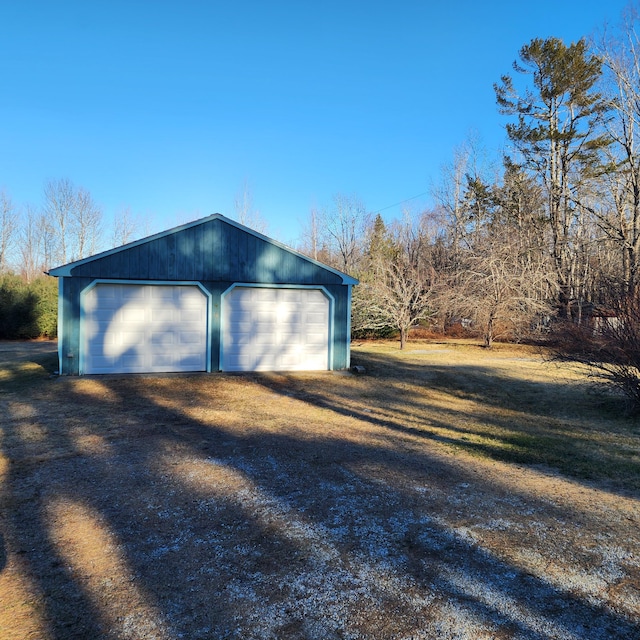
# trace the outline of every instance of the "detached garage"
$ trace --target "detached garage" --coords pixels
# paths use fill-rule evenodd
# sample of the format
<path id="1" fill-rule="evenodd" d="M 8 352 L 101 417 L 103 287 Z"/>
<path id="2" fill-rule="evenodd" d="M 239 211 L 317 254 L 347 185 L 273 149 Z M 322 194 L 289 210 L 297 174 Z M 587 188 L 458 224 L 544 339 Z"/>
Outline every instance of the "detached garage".
<path id="1" fill-rule="evenodd" d="M 358 280 L 307 257 L 236 222 L 217 214 L 48 271 L 59 280 L 59 316 L 58 323 L 60 372 L 64 375 L 209 371 L 279 371 L 348 369 L 349 363 L 351 288 Z"/>

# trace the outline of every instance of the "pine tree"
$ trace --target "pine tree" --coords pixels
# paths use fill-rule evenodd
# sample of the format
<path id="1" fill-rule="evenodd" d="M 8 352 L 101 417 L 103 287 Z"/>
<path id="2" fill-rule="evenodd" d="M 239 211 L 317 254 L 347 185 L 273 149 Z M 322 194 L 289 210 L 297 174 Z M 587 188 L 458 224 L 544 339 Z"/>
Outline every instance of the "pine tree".
<path id="1" fill-rule="evenodd" d="M 503 114 L 517 117 L 517 121 L 506 125 L 507 134 L 519 155 L 522 167 L 534 173 L 541 181 L 546 193 L 547 213 L 552 239 L 551 250 L 559 286 L 559 309 L 562 316 L 570 315 L 570 305 L 576 294 L 572 274 L 576 272 L 576 256 L 572 249 L 572 235 L 581 218 L 581 193 L 584 183 L 601 172 L 601 152 L 611 141 L 602 131 L 607 105 L 595 88 L 601 73 L 601 61 L 589 53 L 584 39 L 567 46 L 557 38 L 533 40 L 519 51 L 520 62 L 514 62 L 514 68 L 518 73 L 531 76 L 532 87 L 519 93 L 511 76 L 503 76 L 500 84 L 494 85 L 499 109 Z"/>

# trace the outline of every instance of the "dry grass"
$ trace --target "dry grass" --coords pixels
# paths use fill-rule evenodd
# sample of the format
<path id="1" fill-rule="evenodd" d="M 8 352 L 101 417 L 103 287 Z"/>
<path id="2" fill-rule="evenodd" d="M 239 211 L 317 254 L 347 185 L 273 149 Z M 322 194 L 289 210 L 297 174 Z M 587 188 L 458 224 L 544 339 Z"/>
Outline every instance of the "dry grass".
<path id="1" fill-rule="evenodd" d="M 491 353 L 464 342 L 412 343 L 404 354 L 389 342 L 354 346 L 353 359 L 367 368 L 367 374 L 223 375 L 65 379 L 48 377 L 55 360 L 49 351 L 18 353 L 0 344 L 0 400 L 3 419 L 0 441 L 0 636 L 3 640 L 83 638 L 403 639 L 433 638 L 630 639 L 640 637 L 640 428 L 616 410 L 615 397 L 588 389 L 582 369 L 548 364 L 532 349 L 500 346 Z"/>

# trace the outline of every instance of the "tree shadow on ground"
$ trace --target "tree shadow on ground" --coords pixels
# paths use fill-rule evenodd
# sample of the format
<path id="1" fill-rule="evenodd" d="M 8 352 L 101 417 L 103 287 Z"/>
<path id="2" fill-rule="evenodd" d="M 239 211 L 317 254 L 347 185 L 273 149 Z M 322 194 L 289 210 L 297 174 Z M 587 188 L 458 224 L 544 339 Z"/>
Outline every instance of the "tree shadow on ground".
<path id="1" fill-rule="evenodd" d="M 26 437 L 22 418 L 10 420 L 1 446 L 10 462 L 3 489 L 4 527 L 8 557 L 20 555 L 34 589 L 41 596 L 47 639 L 94 637 L 171 638 L 356 638 L 428 637 L 577 638 L 637 638 L 639 624 L 573 590 L 559 587 L 550 575 L 536 575 L 479 544 L 455 509 L 461 487 L 473 494 L 464 506 L 479 523 L 494 508 L 545 510 L 549 505 L 530 496 L 503 495 L 502 489 L 469 470 L 448 463 L 428 449 L 408 449 L 389 432 L 394 420 L 373 424 L 387 432 L 371 442 L 349 439 L 336 432 L 311 437 L 303 425 L 290 424 L 288 430 L 269 429 L 267 414 L 255 413 L 254 398 L 268 403 L 271 392 L 285 394 L 285 388 L 268 377 L 204 376 L 166 384 L 151 380 L 102 380 L 91 393 L 76 380 L 55 380 L 41 397 L 28 400 L 30 421 L 49 411 L 37 445 Z M 346 418 L 347 409 L 307 388 L 305 398 L 292 398 L 296 412 L 305 409 L 297 403 L 312 403 Z M 247 411 L 229 403 L 219 389 L 224 383 L 246 387 Z M 193 408 L 205 408 L 213 402 L 215 411 L 197 419 Z M 82 542 L 94 530 L 97 548 Z M 542 537 L 531 552 L 546 554 Z M 111 563 L 100 564 L 103 554 L 112 554 Z M 372 422 L 365 413 L 354 419 Z"/>
<path id="2" fill-rule="evenodd" d="M 0 532 L 0 574 L 4 570 L 7 560 L 7 554 L 5 545 L 4 541 L 4 537 Z"/>
<path id="3" fill-rule="evenodd" d="M 8 392 L 28 390 L 37 379 L 45 379 L 53 375 L 58 368 L 57 343 L 49 340 L 44 341 L 0 341 L 0 367 L 5 375 L 0 380 L 0 390 Z"/>
<path id="4" fill-rule="evenodd" d="M 605 483 L 608 490 L 626 494 L 640 489 L 640 460 L 637 455 L 637 424 L 621 412 L 612 417 L 607 411 L 610 402 L 603 408 L 602 398 L 590 394 L 584 385 L 520 380 L 505 376 L 493 367 L 469 366 L 425 365 L 401 361 L 380 355 L 359 353 L 357 359 L 377 381 L 377 391 L 363 394 L 363 400 L 373 406 L 384 402 L 389 410 L 387 419 L 379 420 L 379 424 L 395 429 L 410 429 L 413 433 L 440 440 L 475 454 L 501 461 L 535 465 L 545 465 L 575 479 Z M 430 400 L 429 392 L 441 392 L 465 402 L 448 408 Z M 313 389 L 305 389 L 311 401 L 326 402 L 325 395 L 317 384 Z M 406 387 L 407 381 L 420 388 L 417 393 Z M 362 419 L 376 421 L 375 417 L 363 413 Z M 349 413 L 352 409 L 336 406 L 336 410 Z M 603 416 L 608 418 L 606 430 L 602 427 Z M 629 445 L 621 444 L 629 438 Z"/>

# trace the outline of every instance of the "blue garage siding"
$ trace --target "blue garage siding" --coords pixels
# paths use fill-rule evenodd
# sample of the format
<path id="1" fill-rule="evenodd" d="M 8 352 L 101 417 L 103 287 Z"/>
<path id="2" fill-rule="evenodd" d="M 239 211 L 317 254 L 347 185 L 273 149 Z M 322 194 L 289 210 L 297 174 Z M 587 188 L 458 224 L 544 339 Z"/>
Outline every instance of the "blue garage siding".
<path id="1" fill-rule="evenodd" d="M 61 312 L 59 316 L 58 338 L 59 344 L 59 366 L 61 375 L 78 375 L 79 371 L 80 341 L 80 296 L 82 291 L 91 284 L 93 278 L 79 278 L 63 277 L 61 283 L 60 292 L 61 298 L 60 302 Z"/>
<path id="2" fill-rule="evenodd" d="M 178 233 L 161 234 L 142 243 L 134 243 L 125 249 L 112 251 L 88 261 L 82 261 L 71 269 L 71 276 L 78 277 L 149 280 L 214 281 L 236 281 L 278 284 L 342 284 L 342 276 L 292 251 L 243 230 L 219 217 L 184 229 Z"/>

